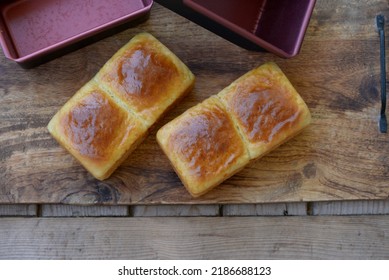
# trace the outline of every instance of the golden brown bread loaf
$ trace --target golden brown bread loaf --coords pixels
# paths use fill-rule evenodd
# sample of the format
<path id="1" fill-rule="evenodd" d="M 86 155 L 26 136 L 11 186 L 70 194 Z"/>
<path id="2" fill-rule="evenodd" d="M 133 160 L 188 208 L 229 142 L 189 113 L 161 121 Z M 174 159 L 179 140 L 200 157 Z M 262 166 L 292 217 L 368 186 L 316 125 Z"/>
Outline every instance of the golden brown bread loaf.
<path id="1" fill-rule="evenodd" d="M 136 36 L 116 53 L 87 84 L 80 89 L 56 114 L 48 125 L 48 129 L 54 138 L 76 158 L 93 176 L 101 180 L 106 179 L 128 156 L 144 138 L 152 125 L 171 107 L 181 98 L 192 89 L 194 82 L 194 77 L 190 70 L 170 51 L 154 37 L 147 33 L 142 33 Z"/>
<path id="2" fill-rule="evenodd" d="M 294 136 L 310 123 L 311 117 L 307 106 L 287 78 L 275 63 L 267 63 L 247 73 L 217 94 L 190 109 L 161 128 L 157 133 L 157 141 L 171 162 L 174 169 L 191 195 L 195 197 L 202 195 L 239 171 L 251 161 L 259 158 Z"/>

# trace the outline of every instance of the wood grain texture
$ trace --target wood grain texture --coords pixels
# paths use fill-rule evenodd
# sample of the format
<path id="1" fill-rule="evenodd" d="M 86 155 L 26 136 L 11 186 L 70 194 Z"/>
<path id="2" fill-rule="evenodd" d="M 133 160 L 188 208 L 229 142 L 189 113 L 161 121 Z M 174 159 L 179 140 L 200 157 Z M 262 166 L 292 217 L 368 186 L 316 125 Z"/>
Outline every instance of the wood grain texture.
<path id="1" fill-rule="evenodd" d="M 378 215 L 389 214 L 389 200 L 375 200 L 373 201 L 343 201 L 321 202 L 316 202 L 312 203 L 312 215 Z"/>
<path id="2" fill-rule="evenodd" d="M 51 204 L 41 205 L 41 211 L 40 216 L 43 217 L 99 217 L 103 216 L 118 217 L 129 216 L 129 206 L 97 206 L 93 205 L 89 206 L 71 205 L 60 205 L 56 204 L 50 205 Z"/>
<path id="3" fill-rule="evenodd" d="M 307 203 L 266 203 L 264 204 L 236 204 L 224 205 L 222 209 L 222 215 L 225 216 L 303 216 L 307 215 Z"/>
<path id="4" fill-rule="evenodd" d="M 387 134 L 379 134 L 377 126 L 379 107 L 379 57 L 378 38 L 375 26 L 375 15 L 380 12 L 389 17 L 389 6 L 387 0 L 364 1 L 360 0 L 345 1 L 325 0 L 318 1 L 300 54 L 292 59 L 285 60 L 268 53 L 249 51 L 238 47 L 157 4 L 153 6 L 149 21 L 33 69 L 26 70 L 0 56 L 0 203 L 21 203 L 104 204 L 209 204 L 319 201 L 369 199 L 386 199 L 389 195 L 389 139 Z M 52 139 L 47 131 L 46 126 L 52 116 L 83 84 L 87 82 L 112 55 L 134 35 L 144 31 L 152 33 L 183 60 L 197 77 L 197 83 L 192 93 L 153 128 L 150 135 L 108 180 L 101 182 L 94 179 L 66 152 Z M 242 74 L 267 61 L 274 61 L 281 67 L 305 100 L 312 112 L 313 124 L 298 136 L 257 162 L 252 164 L 208 194 L 198 199 L 191 199 L 155 141 L 155 134 L 158 128 L 190 107 L 218 92 Z"/>
<path id="5" fill-rule="evenodd" d="M 4 205 L 0 205 L 0 217 L 19 216 L 38 216 L 38 206 L 36 205 L 30 205 L 22 204 L 18 205 L 12 204 L 2 204 Z"/>
<path id="6" fill-rule="evenodd" d="M 220 205 L 137 205 L 131 207 L 131 212 L 132 216 L 137 217 L 169 217 L 174 216 L 178 217 L 207 216 L 220 216 Z"/>
<path id="7" fill-rule="evenodd" d="M 389 259 L 389 220 L 387 216 L 376 216 L 348 217 L 341 216 L 337 217 L 234 217 L 136 218 L 17 218 L 0 218 L 0 259 L 6 259 Z"/>

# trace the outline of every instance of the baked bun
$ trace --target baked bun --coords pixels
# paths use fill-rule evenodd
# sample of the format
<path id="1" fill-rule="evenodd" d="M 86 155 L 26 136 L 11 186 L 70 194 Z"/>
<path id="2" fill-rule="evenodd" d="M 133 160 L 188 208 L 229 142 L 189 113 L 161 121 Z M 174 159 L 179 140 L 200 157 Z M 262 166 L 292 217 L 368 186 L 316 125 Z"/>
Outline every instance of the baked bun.
<path id="1" fill-rule="evenodd" d="M 235 81 L 217 95 L 224 104 L 226 109 L 232 116 L 240 131 L 246 143 L 251 159 L 256 159 L 283 143 L 294 136 L 310 123 L 311 119 L 310 113 L 304 101 L 278 66 L 274 63 L 267 63 L 247 73 Z"/>
<path id="2" fill-rule="evenodd" d="M 173 167 L 192 196 L 197 197 L 207 192 L 240 170 L 251 161 L 261 157 L 294 136 L 310 123 L 311 117 L 307 106 L 287 78 L 275 63 L 267 63 L 245 74 L 219 93 L 190 109 L 160 129 L 157 133 L 157 140 L 162 149 L 172 163 Z"/>
<path id="3" fill-rule="evenodd" d="M 184 63 L 183 63 L 166 47 L 148 33 L 143 33 L 136 36 L 126 45 L 117 52 L 103 67 L 99 73 L 95 77 L 96 82 L 103 88 L 120 99 L 129 109 L 135 113 L 151 126 L 154 123 L 162 116 L 165 111 L 175 103 L 186 93 L 191 90 L 194 84 L 194 76 Z"/>
<path id="4" fill-rule="evenodd" d="M 219 184 L 232 174 L 238 171 L 246 165 L 249 161 L 249 157 L 247 149 L 233 121 L 218 98 L 212 97 L 200 104 L 190 109 L 180 116 L 167 124 L 162 129 L 158 131 L 157 140 L 164 151 L 171 161 L 174 168 L 189 192 L 194 196 L 198 196 L 206 192 L 211 187 Z"/>
<path id="5" fill-rule="evenodd" d="M 181 98 L 192 89 L 194 82 L 194 76 L 186 66 L 169 50 L 150 34 L 143 33 L 136 36 L 113 56 L 92 79 L 75 94 L 56 114 L 48 125 L 48 130 L 57 141 L 65 148 L 96 178 L 102 180 L 110 176 L 115 169 L 121 164 L 145 137 L 151 126 L 171 107 Z"/>

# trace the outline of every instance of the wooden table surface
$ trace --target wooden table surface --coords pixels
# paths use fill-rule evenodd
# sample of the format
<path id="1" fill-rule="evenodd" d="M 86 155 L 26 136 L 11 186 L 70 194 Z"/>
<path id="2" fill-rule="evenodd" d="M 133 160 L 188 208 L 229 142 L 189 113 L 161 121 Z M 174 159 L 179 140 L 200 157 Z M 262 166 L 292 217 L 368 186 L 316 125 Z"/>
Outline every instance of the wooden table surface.
<path id="1" fill-rule="evenodd" d="M 158 259 L 187 258 L 206 259 L 238 258 L 389 259 L 389 253 L 389 136 L 379 133 L 377 124 L 380 105 L 379 86 L 379 43 L 374 17 L 381 12 L 389 19 L 389 4 L 387 0 L 358 0 L 346 1 L 322 0 L 317 2 L 300 54 L 292 59 L 282 59 L 268 53 L 245 50 L 155 3 L 148 21 L 33 69 L 24 70 L 0 54 L 0 217 L 0 259 L 43 258 L 65 259 L 80 258 L 133 258 Z M 109 180 L 101 182 L 94 179 L 49 136 L 46 126 L 52 116 L 74 92 L 91 78 L 112 54 L 134 35 L 144 31 L 152 33 L 180 57 L 197 76 L 196 89 L 155 127 L 146 140 Z M 275 61 L 285 72 L 310 107 L 313 117 L 313 124 L 301 134 L 241 172 L 204 197 L 193 199 L 187 194 L 155 141 L 155 133 L 160 126 L 210 95 L 214 94 L 247 71 L 267 61 Z"/>
<path id="2" fill-rule="evenodd" d="M 250 51 L 238 47 L 165 8 L 155 3 L 149 20 L 135 27 L 33 69 L 26 70 L 0 56 L 0 118 L 1 122 L 0 147 L 0 203 L 14 203 L 133 204 L 186 204 L 284 202 L 367 199 L 381 199 L 389 197 L 389 135 L 379 133 L 377 125 L 380 104 L 379 91 L 379 41 L 375 25 L 375 15 L 380 12 L 388 14 L 388 0 L 372 1 L 355 1 L 337 2 L 335 10 L 331 1 L 321 1 L 317 3 L 300 55 L 292 59 L 283 59 L 269 53 Z M 52 116 L 83 84 L 87 82 L 116 51 L 136 34 L 144 31 L 152 33 L 165 44 L 185 62 L 197 77 L 195 89 L 181 103 L 156 125 L 142 145 L 126 160 L 110 178 L 102 182 L 95 179 L 49 135 L 46 126 Z M 313 119 L 312 125 L 296 137 L 262 159 L 252 164 L 211 192 L 197 199 L 192 199 L 183 186 L 156 142 L 155 135 L 158 128 L 190 107 L 218 92 L 242 74 L 267 61 L 275 61 L 285 72 L 307 103 L 312 113 Z"/>

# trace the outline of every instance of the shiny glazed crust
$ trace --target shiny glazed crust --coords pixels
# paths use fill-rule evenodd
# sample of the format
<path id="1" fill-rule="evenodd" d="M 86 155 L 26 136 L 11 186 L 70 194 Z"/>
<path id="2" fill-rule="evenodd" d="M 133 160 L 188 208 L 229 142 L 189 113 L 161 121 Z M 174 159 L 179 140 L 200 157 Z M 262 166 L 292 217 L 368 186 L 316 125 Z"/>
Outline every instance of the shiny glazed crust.
<path id="1" fill-rule="evenodd" d="M 218 185 L 232 174 L 239 170 L 249 162 L 249 158 L 246 147 L 239 134 L 233 122 L 221 103 L 217 98 L 211 97 L 200 104 L 190 109 L 184 114 L 172 121 L 157 133 L 157 140 L 165 153 L 172 163 L 175 170 L 192 196 L 196 197 L 201 195 L 214 186 Z"/>
<path id="2" fill-rule="evenodd" d="M 173 105 L 175 101 L 190 90 L 194 83 L 194 77 L 190 70 L 169 50 L 161 43 L 146 32 L 138 35 L 122 48 L 110 59 L 96 76 L 95 79 L 102 87 L 116 96 L 134 112 L 151 125 L 157 121 L 167 108 Z"/>
<path id="3" fill-rule="evenodd" d="M 311 122 L 311 116 L 308 107 L 279 67 L 274 63 L 267 63 L 245 74 L 219 93 L 217 96 L 221 100 L 239 128 L 247 145 L 251 159 L 255 160 L 286 141 L 298 133 Z"/>
<path id="4" fill-rule="evenodd" d="M 307 106 L 277 65 L 273 63 L 267 63 L 245 74 L 216 95 L 190 109 L 160 129 L 157 134 L 157 141 L 171 162 L 177 173 L 192 196 L 196 197 L 207 192 L 240 170 L 251 161 L 261 157 L 294 136 L 310 123 L 311 117 Z M 229 130 L 225 129 L 225 133 L 219 133 L 219 123 L 228 124 Z M 221 149 L 224 144 L 225 150 Z"/>
<path id="5" fill-rule="evenodd" d="M 103 180 L 109 177 L 114 171 L 144 139 L 152 125 L 171 107 L 193 88 L 194 77 L 188 68 L 172 53 L 150 34 L 143 33 L 136 36 L 113 56 L 102 68 L 97 75 L 84 86 L 57 112 L 48 125 L 48 130 L 57 141 L 67 150 L 97 179 Z M 123 93 L 116 90 L 119 84 L 124 88 L 134 87 L 131 83 L 136 84 L 141 91 L 127 94 L 133 94 L 135 98 L 127 98 Z M 143 60 L 134 60 L 125 53 L 141 52 L 144 58 L 159 57 L 157 62 L 148 64 Z M 129 78 L 125 77 L 120 83 L 116 81 L 114 76 L 124 68 L 119 65 L 125 65 L 125 71 Z M 162 81 L 157 79 L 165 75 L 170 72 L 168 79 Z M 114 77 L 111 82 L 102 77 Z M 161 88 L 153 81 L 161 82 Z M 142 88 L 147 88 L 143 93 Z"/>

